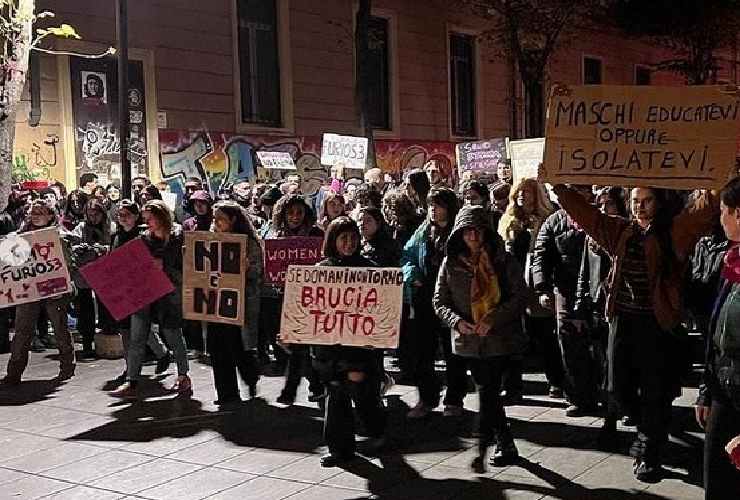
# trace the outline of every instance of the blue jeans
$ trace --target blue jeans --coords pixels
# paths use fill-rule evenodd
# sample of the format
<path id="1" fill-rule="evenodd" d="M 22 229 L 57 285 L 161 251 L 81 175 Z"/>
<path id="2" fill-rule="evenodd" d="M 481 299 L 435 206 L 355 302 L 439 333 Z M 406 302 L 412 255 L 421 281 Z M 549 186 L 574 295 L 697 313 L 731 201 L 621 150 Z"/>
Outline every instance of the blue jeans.
<path id="1" fill-rule="evenodd" d="M 127 374 L 129 381 L 134 381 L 139 378 L 151 327 L 151 306 L 147 306 L 133 315 L 131 319 L 131 330 L 127 355 Z M 160 326 L 160 332 L 165 338 L 166 342 L 172 350 L 178 370 L 178 375 L 186 375 L 189 370 L 186 348 L 181 328 L 165 328 Z"/>

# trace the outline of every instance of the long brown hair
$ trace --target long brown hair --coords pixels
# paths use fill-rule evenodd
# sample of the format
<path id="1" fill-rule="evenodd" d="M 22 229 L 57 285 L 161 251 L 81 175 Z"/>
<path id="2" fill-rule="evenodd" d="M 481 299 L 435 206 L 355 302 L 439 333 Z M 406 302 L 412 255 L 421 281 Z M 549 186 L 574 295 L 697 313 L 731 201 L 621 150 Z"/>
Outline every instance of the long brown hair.
<path id="1" fill-rule="evenodd" d="M 141 212 L 145 211 L 149 212 L 153 217 L 157 218 L 161 226 L 166 229 L 166 235 L 165 239 L 169 239 L 169 235 L 172 231 L 174 223 L 173 220 L 173 215 L 169 208 L 164 201 L 158 199 L 147 201 Z"/>

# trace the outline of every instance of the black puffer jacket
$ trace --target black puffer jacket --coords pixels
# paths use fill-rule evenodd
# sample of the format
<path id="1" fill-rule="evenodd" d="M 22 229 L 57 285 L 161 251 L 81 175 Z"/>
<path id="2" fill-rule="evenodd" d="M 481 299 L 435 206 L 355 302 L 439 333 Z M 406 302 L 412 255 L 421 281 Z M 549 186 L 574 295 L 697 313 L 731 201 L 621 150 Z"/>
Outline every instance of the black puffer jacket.
<path id="1" fill-rule="evenodd" d="M 490 227 L 487 211 L 481 207 L 464 207 L 458 214 L 453 230 L 447 242 L 446 256 L 439 271 L 433 302 L 436 314 L 451 330 L 452 340 L 455 354 L 467 357 L 482 358 L 523 353 L 527 344 L 527 338 L 522 329 L 521 318 L 525 308 L 528 295 L 521 268 L 513 255 L 505 251 L 503 241 Z M 456 329 L 458 323 L 462 320 L 472 323 L 472 314 L 470 293 L 473 274 L 469 267 L 464 264 L 460 258 L 466 247 L 463 238 L 463 230 L 469 227 L 475 227 L 483 231 L 486 248 L 498 278 L 501 291 L 501 299 L 489 319 L 492 326 L 488 336 L 460 335 Z"/>
<path id="2" fill-rule="evenodd" d="M 322 345 L 311 346 L 313 368 L 317 371 L 322 382 L 327 383 L 333 381 L 346 380 L 348 372 L 353 371 L 363 372 L 370 377 L 379 377 L 380 364 L 378 362 L 378 353 L 375 349 L 337 345 L 328 346 Z M 358 254 L 353 256 L 341 259 L 327 258 L 316 265 L 320 266 L 347 267 L 377 267 L 376 263 Z"/>
<path id="3" fill-rule="evenodd" d="M 549 216 L 540 228 L 534 248 L 532 262 L 533 286 L 536 292 L 552 292 L 555 287 L 565 296 L 573 298 L 576 292 L 577 282 L 580 269 L 585 238 L 585 233 L 576 227 L 565 211 L 561 209 Z"/>

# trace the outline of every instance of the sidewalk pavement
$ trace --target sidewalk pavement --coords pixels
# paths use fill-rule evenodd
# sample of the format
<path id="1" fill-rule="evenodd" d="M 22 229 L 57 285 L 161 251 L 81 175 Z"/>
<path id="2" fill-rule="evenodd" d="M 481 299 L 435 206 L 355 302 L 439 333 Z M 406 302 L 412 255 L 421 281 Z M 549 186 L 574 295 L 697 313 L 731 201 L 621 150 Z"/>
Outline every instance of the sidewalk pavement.
<path id="1" fill-rule="evenodd" d="M 78 364 L 76 377 L 61 386 L 50 382 L 58 370 L 53 351 L 34 354 L 21 386 L 0 388 L 0 499 L 54 498 L 102 500 L 128 498 L 180 500 L 208 498 L 250 500 L 333 500 L 366 498 L 435 500 L 454 499 L 552 499 L 575 500 L 598 499 L 701 500 L 701 449 L 703 437 L 693 421 L 691 405 L 696 391 L 688 388 L 674 406 L 674 428 L 665 459 L 667 475 L 659 484 L 640 484 L 631 474 L 632 461 L 626 454 L 635 429 L 620 427 L 623 448 L 616 455 L 596 450 L 595 444 L 601 420 L 595 417 L 568 418 L 564 414 L 565 402 L 540 395 L 526 397 L 521 405 L 506 408 L 523 461 L 518 466 L 490 469 L 485 474 L 475 474 L 468 468 L 476 452 L 477 394 L 468 394 L 464 417 L 443 419 L 440 411 L 420 422 L 407 422 L 405 412 L 417 402 L 414 388 L 396 384 L 386 396 L 389 413 L 389 451 L 379 458 L 359 459 L 346 469 L 321 467 L 321 413 L 317 405 L 308 402 L 304 383 L 295 406 L 286 408 L 274 402 L 283 384 L 282 377 L 262 377 L 258 388 L 262 398 L 246 403 L 236 412 L 220 412 L 212 403 L 215 397 L 210 366 L 190 362 L 195 394 L 192 400 L 174 399 L 162 390 L 173 381 L 175 375 L 153 378 L 142 387 L 153 397 L 131 404 L 110 398 L 102 388 L 122 371 L 122 361 L 101 360 Z M 526 376 L 528 393 L 546 394 L 546 386 L 541 375 Z M 1 355 L 0 372 L 4 373 L 8 355 Z M 151 376 L 153 365 L 143 369 Z"/>

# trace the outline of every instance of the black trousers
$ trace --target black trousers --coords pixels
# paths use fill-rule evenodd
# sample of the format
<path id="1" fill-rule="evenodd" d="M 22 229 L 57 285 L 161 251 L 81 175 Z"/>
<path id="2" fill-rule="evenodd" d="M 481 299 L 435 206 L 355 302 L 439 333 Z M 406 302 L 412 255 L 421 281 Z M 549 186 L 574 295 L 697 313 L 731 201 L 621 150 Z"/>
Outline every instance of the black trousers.
<path id="1" fill-rule="evenodd" d="M 254 351 L 246 351 L 243 347 L 240 328 L 232 325 L 209 323 L 208 327 L 207 340 L 208 351 L 211 357 L 214 381 L 218 399 L 220 403 L 240 399 L 237 375 L 237 371 L 246 385 L 252 386 L 257 383 L 259 375 L 256 357 Z"/>
<path id="2" fill-rule="evenodd" d="M 740 471 L 732 463 L 725 449 L 729 441 L 740 434 L 740 411 L 734 408 L 729 400 L 721 394 L 716 394 L 714 398 L 706 428 L 704 455 L 704 484 L 706 500 L 736 500 L 740 495 Z"/>
<path id="3" fill-rule="evenodd" d="M 478 389 L 480 405 L 480 429 L 479 448 L 481 455 L 485 453 L 486 448 L 492 444 L 506 445 L 513 440 L 508 424 L 502 399 L 500 395 L 500 390 L 503 374 L 509 364 L 509 356 L 498 356 L 482 359 L 468 359 L 474 380 Z"/>
<path id="4" fill-rule="evenodd" d="M 289 396 L 295 397 L 299 385 L 302 377 L 306 377 L 309 383 L 309 390 L 311 394 L 319 394 L 323 393 L 323 388 L 318 374 L 312 366 L 310 355 L 310 348 L 306 345 L 291 344 L 286 370 L 284 387 L 282 393 Z"/>
<path id="5" fill-rule="evenodd" d="M 623 410 L 628 411 L 632 408 L 639 408 L 640 418 L 638 426 L 639 438 L 643 445 L 643 460 L 653 465 L 660 464 L 660 454 L 668 438 L 672 402 L 674 398 L 675 380 L 677 372 L 675 356 L 675 340 L 670 333 L 662 330 L 652 315 L 640 315 L 618 314 L 611 324 L 608 349 L 609 365 L 609 389 Z M 635 387 L 639 388 L 639 396 L 636 396 Z"/>
<path id="6" fill-rule="evenodd" d="M 324 424 L 324 439 L 329 449 L 330 454 L 340 456 L 352 455 L 356 450 L 355 433 L 355 424 L 352 403 L 354 403 L 357 413 L 370 437 L 382 437 L 385 430 L 386 417 L 379 394 L 379 374 L 366 374 L 366 378 L 360 382 L 353 382 L 345 378 L 338 381 L 332 381 L 326 384 L 327 392 L 327 397 Z"/>
<path id="7" fill-rule="evenodd" d="M 202 325 L 200 321 L 187 320 L 183 322 L 183 336 L 184 336 L 187 348 L 192 350 L 203 351 L 204 347 Z"/>
<path id="8" fill-rule="evenodd" d="M 282 300 L 280 297 L 261 297 L 260 302 L 259 329 L 258 336 L 258 348 L 259 356 L 264 360 L 269 359 L 269 351 L 271 345 L 278 365 L 285 366 L 288 356 L 285 352 L 277 343 L 277 337 L 279 330 L 281 318 Z"/>
<path id="9" fill-rule="evenodd" d="M 86 288 L 79 288 L 73 303 L 77 313 L 77 328 L 82 338 L 84 350 L 92 350 L 93 346 L 95 330 L 95 306 L 92 289 Z"/>
<path id="10" fill-rule="evenodd" d="M 14 308 L 10 307 L 0 309 L 0 353 L 6 353 L 10 351 L 10 337 L 9 335 L 12 312 Z"/>
<path id="11" fill-rule="evenodd" d="M 536 317 L 525 315 L 525 329 L 532 340 L 536 349 L 540 354 L 543 360 L 544 370 L 547 380 L 550 385 L 562 388 L 565 376 L 560 348 L 555 332 L 556 326 L 556 322 L 554 317 Z"/>
<path id="12" fill-rule="evenodd" d="M 408 333 L 411 340 L 416 357 L 416 366 L 414 370 L 414 377 L 419 391 L 420 401 L 433 409 L 439 404 L 441 387 L 439 380 L 435 372 L 435 363 L 441 341 L 446 364 L 447 391 L 444 402 L 447 405 L 462 406 L 467 389 L 467 360 L 452 354 L 450 330 L 443 325 L 436 315 L 429 300 L 419 297 L 415 302 L 415 327 Z"/>
<path id="13" fill-rule="evenodd" d="M 591 338 L 591 333 L 585 320 L 576 318 L 574 307 L 573 298 L 558 293 L 556 297 L 557 334 L 564 370 L 565 390 L 567 397 L 571 404 L 587 408 L 595 407 L 598 399 L 598 379 L 599 375 L 598 362 L 595 358 Z"/>

